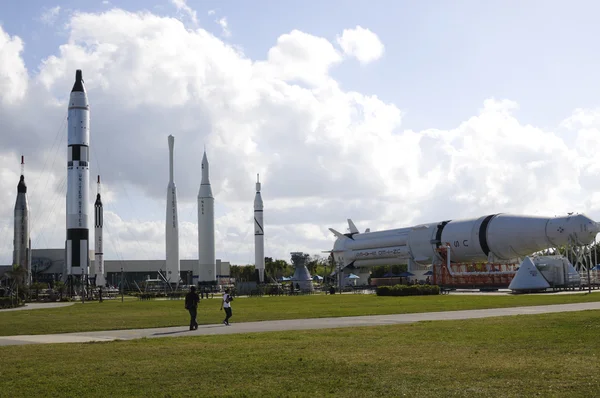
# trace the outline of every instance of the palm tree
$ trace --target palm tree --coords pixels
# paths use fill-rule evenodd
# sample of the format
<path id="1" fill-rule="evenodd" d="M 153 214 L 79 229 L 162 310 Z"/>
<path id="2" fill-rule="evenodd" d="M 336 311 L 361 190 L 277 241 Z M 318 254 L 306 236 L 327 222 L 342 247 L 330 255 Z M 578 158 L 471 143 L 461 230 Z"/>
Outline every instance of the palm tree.
<path id="1" fill-rule="evenodd" d="M 67 286 L 66 285 L 63 281 L 56 281 L 54 284 L 54 290 L 58 292 L 59 294 L 59 301 L 62 301 L 64 292 L 65 292 Z"/>
<path id="2" fill-rule="evenodd" d="M 24 299 L 26 298 L 28 292 L 28 288 L 25 283 L 27 276 L 27 271 L 24 267 L 20 265 L 14 264 L 11 270 L 7 272 L 7 276 L 12 280 L 13 288 L 17 290 L 17 295 Z M 19 291 L 21 292 L 19 295 Z"/>

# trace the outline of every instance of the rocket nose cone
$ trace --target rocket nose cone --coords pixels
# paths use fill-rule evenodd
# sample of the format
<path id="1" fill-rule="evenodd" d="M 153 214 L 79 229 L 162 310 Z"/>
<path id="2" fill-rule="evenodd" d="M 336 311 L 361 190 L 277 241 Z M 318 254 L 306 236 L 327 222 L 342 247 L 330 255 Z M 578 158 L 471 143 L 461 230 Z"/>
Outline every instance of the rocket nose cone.
<path id="1" fill-rule="evenodd" d="M 17 187 L 18 193 L 26 193 L 27 191 L 27 187 L 25 183 L 25 180 L 23 175 L 21 175 L 20 180 Z"/>
<path id="2" fill-rule="evenodd" d="M 85 90 L 83 84 L 82 72 L 81 70 L 77 70 L 76 72 L 76 76 L 74 85 L 72 89 L 72 92 L 84 92 Z"/>

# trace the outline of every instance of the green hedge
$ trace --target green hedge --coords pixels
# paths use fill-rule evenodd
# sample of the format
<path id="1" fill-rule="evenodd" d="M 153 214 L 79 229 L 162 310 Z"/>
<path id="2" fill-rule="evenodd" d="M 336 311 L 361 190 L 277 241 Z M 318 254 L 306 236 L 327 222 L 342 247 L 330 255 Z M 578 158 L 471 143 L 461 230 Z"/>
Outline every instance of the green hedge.
<path id="1" fill-rule="evenodd" d="M 20 299 L 18 302 L 13 299 L 9 297 L 0 297 L 0 309 L 3 309 L 17 307 L 23 305 L 23 303 Z"/>
<path id="2" fill-rule="evenodd" d="M 439 286 L 435 285 L 397 285 L 393 286 L 381 286 L 377 287 L 376 294 L 379 296 L 403 296 L 426 295 L 436 295 L 440 294 L 440 290 Z"/>

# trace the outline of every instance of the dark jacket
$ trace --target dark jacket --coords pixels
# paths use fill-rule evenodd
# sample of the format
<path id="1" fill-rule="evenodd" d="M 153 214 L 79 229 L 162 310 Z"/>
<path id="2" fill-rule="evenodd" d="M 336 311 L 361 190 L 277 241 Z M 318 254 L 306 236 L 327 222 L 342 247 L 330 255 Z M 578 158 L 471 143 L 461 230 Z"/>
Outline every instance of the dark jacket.
<path id="1" fill-rule="evenodd" d="M 200 299 L 198 294 L 194 292 L 188 292 L 185 297 L 185 307 L 186 309 L 197 308 Z"/>

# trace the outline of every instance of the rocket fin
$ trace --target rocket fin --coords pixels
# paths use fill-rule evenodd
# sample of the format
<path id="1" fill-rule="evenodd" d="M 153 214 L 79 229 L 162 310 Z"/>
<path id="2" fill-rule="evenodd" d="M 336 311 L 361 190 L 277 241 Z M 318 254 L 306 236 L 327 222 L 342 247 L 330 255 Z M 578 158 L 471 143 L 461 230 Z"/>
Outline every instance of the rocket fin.
<path id="1" fill-rule="evenodd" d="M 536 267 L 530 257 L 525 257 L 525 258 L 520 265 L 519 269 L 509 285 L 509 289 L 514 291 L 529 290 L 541 290 L 549 288 L 549 284 L 540 271 Z"/>
<path id="2" fill-rule="evenodd" d="M 349 227 L 349 229 L 350 233 L 354 234 L 358 234 L 359 232 L 359 231 L 351 219 L 347 219 Z"/>
<path id="3" fill-rule="evenodd" d="M 330 231 L 338 238 L 345 238 L 348 237 L 343 234 L 339 232 L 332 228 L 329 228 Z"/>

